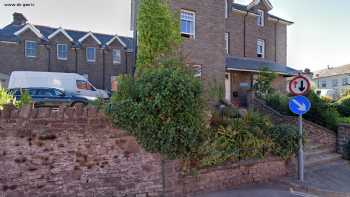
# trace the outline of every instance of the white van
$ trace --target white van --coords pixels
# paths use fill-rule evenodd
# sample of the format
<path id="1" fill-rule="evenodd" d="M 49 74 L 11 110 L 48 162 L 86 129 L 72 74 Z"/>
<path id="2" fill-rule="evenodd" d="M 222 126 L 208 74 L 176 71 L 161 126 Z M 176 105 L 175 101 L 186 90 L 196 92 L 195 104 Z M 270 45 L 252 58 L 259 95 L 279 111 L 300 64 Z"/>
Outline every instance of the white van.
<path id="1" fill-rule="evenodd" d="M 98 98 L 107 99 L 109 97 L 106 91 L 97 89 L 84 77 L 78 74 L 74 73 L 43 72 L 23 71 L 15 71 L 11 73 L 8 85 L 8 89 L 21 88 L 55 88 L 60 89 L 75 95 L 79 95 L 84 97 L 90 100 L 95 100 Z"/>

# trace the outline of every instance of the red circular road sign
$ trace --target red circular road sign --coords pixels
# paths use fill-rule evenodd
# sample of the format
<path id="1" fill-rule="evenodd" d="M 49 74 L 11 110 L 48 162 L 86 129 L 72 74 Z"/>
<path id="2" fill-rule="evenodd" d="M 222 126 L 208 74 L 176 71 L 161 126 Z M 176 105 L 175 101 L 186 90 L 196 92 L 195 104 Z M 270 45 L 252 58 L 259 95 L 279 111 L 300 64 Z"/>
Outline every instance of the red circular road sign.
<path id="1" fill-rule="evenodd" d="M 307 94 L 310 90 L 311 88 L 311 84 L 309 80 L 305 77 L 300 75 L 292 79 L 289 84 L 289 89 L 290 93 L 294 96 L 303 95 Z"/>

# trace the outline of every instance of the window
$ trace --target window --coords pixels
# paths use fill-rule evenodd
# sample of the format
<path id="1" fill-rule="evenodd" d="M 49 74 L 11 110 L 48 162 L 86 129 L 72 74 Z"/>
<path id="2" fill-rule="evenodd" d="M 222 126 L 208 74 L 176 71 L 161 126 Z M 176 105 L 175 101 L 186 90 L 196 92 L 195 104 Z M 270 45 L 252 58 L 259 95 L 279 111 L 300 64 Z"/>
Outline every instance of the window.
<path id="1" fill-rule="evenodd" d="M 194 76 L 198 78 L 201 78 L 202 74 L 202 65 L 193 65 L 192 68 L 194 72 Z"/>
<path id="2" fill-rule="evenodd" d="M 260 10 L 257 10 L 258 13 L 257 18 L 257 25 L 263 27 L 264 25 L 264 11 Z"/>
<path id="3" fill-rule="evenodd" d="M 321 86 L 322 88 L 326 88 L 327 86 L 327 81 L 323 80 L 321 82 Z"/>
<path id="4" fill-rule="evenodd" d="M 348 78 L 343 78 L 343 86 L 349 85 L 348 84 Z"/>
<path id="5" fill-rule="evenodd" d="M 96 48 L 92 47 L 88 47 L 86 50 L 87 62 L 95 62 L 96 60 Z"/>
<path id="6" fill-rule="evenodd" d="M 226 54 L 229 54 L 230 50 L 229 51 L 230 47 L 230 34 L 231 33 L 227 32 L 225 34 L 225 48 Z"/>
<path id="7" fill-rule="evenodd" d="M 190 38 L 195 38 L 195 13 L 191 11 L 183 10 L 181 10 L 181 32 L 182 36 Z"/>
<path id="8" fill-rule="evenodd" d="M 60 60 L 67 60 L 68 58 L 68 48 L 67 44 L 57 44 L 57 59 Z"/>
<path id="9" fill-rule="evenodd" d="M 256 48 L 257 52 L 257 57 L 261 58 L 265 58 L 265 41 L 260 39 L 258 39 L 257 42 L 257 50 Z"/>
<path id="10" fill-rule="evenodd" d="M 333 79 L 332 81 L 332 85 L 333 87 L 337 87 L 338 85 L 338 80 L 337 79 Z"/>
<path id="11" fill-rule="evenodd" d="M 121 51 L 118 49 L 113 49 L 112 56 L 113 60 L 113 64 L 120 64 L 121 62 Z"/>
<path id="12" fill-rule="evenodd" d="M 37 43 L 34 41 L 25 41 L 25 56 L 28 57 L 36 57 L 37 55 Z"/>
<path id="13" fill-rule="evenodd" d="M 76 84 L 77 88 L 83 90 L 87 90 L 96 91 L 96 90 L 89 82 L 82 80 L 76 80 Z"/>

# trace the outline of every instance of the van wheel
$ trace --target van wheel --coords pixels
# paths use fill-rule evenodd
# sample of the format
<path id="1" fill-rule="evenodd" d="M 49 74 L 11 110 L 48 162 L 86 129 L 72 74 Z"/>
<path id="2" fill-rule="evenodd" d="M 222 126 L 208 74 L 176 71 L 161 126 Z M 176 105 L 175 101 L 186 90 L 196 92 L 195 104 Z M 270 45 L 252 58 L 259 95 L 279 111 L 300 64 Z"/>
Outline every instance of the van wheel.
<path id="1" fill-rule="evenodd" d="M 71 107 L 83 107 L 87 105 L 87 103 L 81 102 L 75 102 L 71 104 Z"/>

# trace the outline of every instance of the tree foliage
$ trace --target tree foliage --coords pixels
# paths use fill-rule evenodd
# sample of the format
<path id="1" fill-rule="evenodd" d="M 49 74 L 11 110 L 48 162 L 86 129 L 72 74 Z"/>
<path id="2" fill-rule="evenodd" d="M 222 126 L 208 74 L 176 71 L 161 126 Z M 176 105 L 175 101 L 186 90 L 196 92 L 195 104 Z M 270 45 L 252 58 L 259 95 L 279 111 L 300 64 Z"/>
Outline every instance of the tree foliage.
<path id="1" fill-rule="evenodd" d="M 277 76 L 277 74 L 273 72 L 272 72 L 267 68 L 263 68 L 260 72 L 256 83 L 255 86 L 256 92 L 258 96 L 263 97 L 273 92 L 272 84 L 273 80 L 275 80 Z"/>
<path id="2" fill-rule="evenodd" d="M 201 133 L 204 127 L 202 99 L 201 95 L 202 91 L 200 81 L 191 74 L 181 68 L 173 67 L 160 67 L 162 68 L 145 69 L 143 73 L 136 79 L 129 77 L 124 77 L 119 80 L 120 85 L 117 92 L 112 98 L 110 114 L 114 123 L 118 126 L 126 129 L 137 138 L 146 150 L 153 152 L 161 153 L 171 158 L 187 158 L 201 143 Z"/>
<path id="3" fill-rule="evenodd" d="M 138 19 L 138 48 L 137 65 L 138 69 L 144 67 L 157 67 L 160 63 L 156 60 L 159 60 L 175 51 L 180 43 L 181 41 L 181 37 L 179 23 L 179 17 L 174 14 L 170 9 L 167 0 L 141 0 L 140 5 Z"/>

